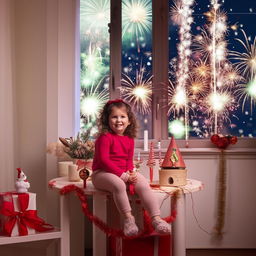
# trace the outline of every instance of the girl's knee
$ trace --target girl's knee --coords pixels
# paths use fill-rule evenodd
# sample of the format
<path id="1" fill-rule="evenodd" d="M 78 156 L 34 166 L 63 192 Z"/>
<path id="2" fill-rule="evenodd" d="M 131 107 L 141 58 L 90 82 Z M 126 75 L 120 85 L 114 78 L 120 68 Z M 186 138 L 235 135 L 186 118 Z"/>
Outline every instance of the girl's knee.
<path id="1" fill-rule="evenodd" d="M 113 192 L 117 193 L 120 192 L 118 193 L 122 192 L 126 192 L 126 184 L 121 180 L 122 181 L 113 183 Z"/>

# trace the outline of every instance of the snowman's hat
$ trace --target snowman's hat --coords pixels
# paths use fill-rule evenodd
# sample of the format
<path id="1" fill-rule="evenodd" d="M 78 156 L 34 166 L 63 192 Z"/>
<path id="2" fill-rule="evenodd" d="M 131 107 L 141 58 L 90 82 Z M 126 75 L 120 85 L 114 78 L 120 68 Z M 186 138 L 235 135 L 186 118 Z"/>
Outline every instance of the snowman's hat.
<path id="1" fill-rule="evenodd" d="M 163 168 L 174 168 L 176 169 L 183 168 L 181 169 L 186 168 L 186 167 L 181 154 L 175 140 L 173 136 L 171 137 L 171 141 L 170 143 L 167 151 L 163 162 L 161 166 Z"/>
<path id="2" fill-rule="evenodd" d="M 18 174 L 18 178 L 19 180 L 21 178 L 21 174 L 24 174 L 22 170 L 20 169 L 22 168 L 17 168 Z"/>

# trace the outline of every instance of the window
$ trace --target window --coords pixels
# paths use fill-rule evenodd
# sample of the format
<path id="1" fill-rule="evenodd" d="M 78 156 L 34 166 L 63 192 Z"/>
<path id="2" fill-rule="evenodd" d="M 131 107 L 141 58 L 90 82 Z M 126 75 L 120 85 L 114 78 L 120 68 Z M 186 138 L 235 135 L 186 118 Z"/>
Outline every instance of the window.
<path id="1" fill-rule="evenodd" d="M 251 5 L 250 0 L 244 0 L 242 7 L 234 1 L 202 0 L 195 1 L 191 0 L 175 1 L 169 0 L 129 0 L 115 1 L 105 0 L 91 1 L 81 0 L 81 105 L 82 123 L 84 128 L 92 125 L 100 108 L 110 96 L 116 98 L 121 96 L 133 105 L 140 123 L 141 131 L 140 138 L 143 138 L 143 130 L 149 130 L 150 138 L 165 139 L 172 134 L 177 138 L 185 139 L 194 138 L 207 138 L 213 133 L 231 134 L 241 137 L 256 137 L 255 105 L 256 91 L 256 49 L 255 32 L 253 26 L 256 16 L 255 7 Z M 94 106 L 92 101 L 85 101 L 93 92 L 99 104 Z M 90 61 L 89 56 L 93 57 Z"/>
<path id="2" fill-rule="evenodd" d="M 88 0 L 84 1 L 80 1 L 80 22 L 81 62 L 80 60 L 81 66 L 80 80 L 81 88 L 81 129 L 86 129 L 95 125 L 96 118 L 104 104 L 109 98 L 109 84 L 110 62 L 110 51 L 108 25 L 110 22 L 110 2 L 107 0 L 96 1 Z"/>

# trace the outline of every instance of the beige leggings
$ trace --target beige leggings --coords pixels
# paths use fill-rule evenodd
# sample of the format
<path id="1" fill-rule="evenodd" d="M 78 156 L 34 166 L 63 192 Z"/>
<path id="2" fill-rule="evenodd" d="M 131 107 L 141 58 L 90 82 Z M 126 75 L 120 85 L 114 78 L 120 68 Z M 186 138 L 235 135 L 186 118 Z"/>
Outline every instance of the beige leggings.
<path id="1" fill-rule="evenodd" d="M 97 189 L 107 191 L 112 193 L 116 205 L 120 213 L 123 214 L 131 211 L 131 207 L 129 201 L 127 193 L 127 187 L 128 183 L 126 183 L 119 177 L 114 174 L 102 170 L 98 170 L 92 173 L 92 183 Z M 157 199 L 155 195 L 152 191 L 147 181 L 144 176 L 139 173 L 137 175 L 137 182 L 134 184 L 136 193 L 141 200 L 143 205 L 148 212 L 151 217 L 158 215 L 160 215 L 160 211 L 159 206 Z"/>

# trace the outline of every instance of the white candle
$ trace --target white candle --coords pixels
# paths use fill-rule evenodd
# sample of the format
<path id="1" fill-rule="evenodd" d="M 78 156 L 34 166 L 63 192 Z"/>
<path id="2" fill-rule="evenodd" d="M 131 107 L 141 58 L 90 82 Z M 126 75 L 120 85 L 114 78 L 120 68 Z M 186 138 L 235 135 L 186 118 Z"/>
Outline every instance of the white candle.
<path id="1" fill-rule="evenodd" d="M 148 130 L 144 130 L 144 151 L 148 151 Z"/>
<path id="2" fill-rule="evenodd" d="M 157 144 L 158 151 L 159 150 L 161 150 L 161 141 L 159 140 Z"/>
<path id="3" fill-rule="evenodd" d="M 69 181 L 76 182 L 76 181 L 80 181 L 79 173 L 78 168 L 78 166 L 74 164 L 70 164 L 68 167 L 68 175 Z"/>
<path id="4" fill-rule="evenodd" d="M 138 155 L 137 160 L 140 161 L 140 152 L 138 152 Z"/>
<path id="5" fill-rule="evenodd" d="M 58 175 L 59 177 L 63 177 L 68 176 L 68 166 L 74 162 L 70 161 L 60 161 L 62 162 L 58 162 Z"/>

